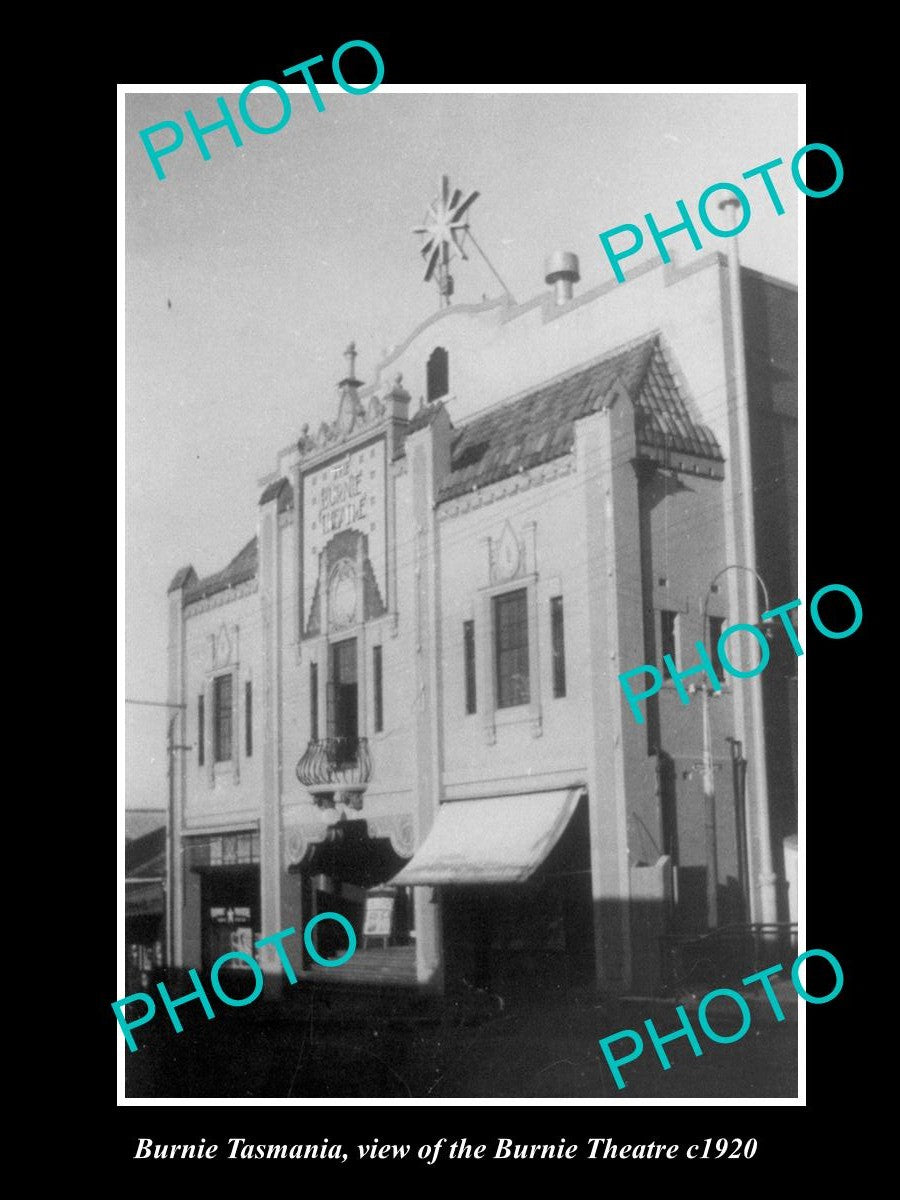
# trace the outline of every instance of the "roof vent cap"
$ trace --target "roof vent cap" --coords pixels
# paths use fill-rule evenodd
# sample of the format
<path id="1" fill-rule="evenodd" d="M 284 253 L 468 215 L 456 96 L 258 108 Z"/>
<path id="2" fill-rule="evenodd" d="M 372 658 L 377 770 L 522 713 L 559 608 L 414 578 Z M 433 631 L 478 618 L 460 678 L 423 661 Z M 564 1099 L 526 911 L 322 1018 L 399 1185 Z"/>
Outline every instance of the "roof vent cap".
<path id="1" fill-rule="evenodd" d="M 555 251 L 545 259 L 545 283 L 554 286 L 556 304 L 561 305 L 572 299 L 573 293 L 573 284 L 580 280 L 579 261 L 577 255 L 571 252 L 563 251 Z"/>

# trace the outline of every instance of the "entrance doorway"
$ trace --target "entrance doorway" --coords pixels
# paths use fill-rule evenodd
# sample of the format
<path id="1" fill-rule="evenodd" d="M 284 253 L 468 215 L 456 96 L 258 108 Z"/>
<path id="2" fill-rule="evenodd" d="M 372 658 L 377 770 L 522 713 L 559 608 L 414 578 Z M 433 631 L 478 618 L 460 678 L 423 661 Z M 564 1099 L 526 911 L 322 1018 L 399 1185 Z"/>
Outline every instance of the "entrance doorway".
<path id="1" fill-rule="evenodd" d="M 259 937 L 259 866 L 221 867 L 204 870 L 202 875 L 201 898 L 203 917 L 202 961 L 204 970 L 208 971 L 212 965 L 221 955 L 236 951 L 254 956 L 254 940 Z M 225 969 L 246 974 L 252 980 L 250 969 L 241 959 L 231 959 Z"/>
<path id="2" fill-rule="evenodd" d="M 447 990 L 486 989 L 508 997 L 539 993 L 548 996 L 591 985 L 594 977 L 593 913 L 587 801 L 583 795 L 563 835 L 535 874 L 526 883 L 448 886 L 443 889 L 443 923 Z"/>

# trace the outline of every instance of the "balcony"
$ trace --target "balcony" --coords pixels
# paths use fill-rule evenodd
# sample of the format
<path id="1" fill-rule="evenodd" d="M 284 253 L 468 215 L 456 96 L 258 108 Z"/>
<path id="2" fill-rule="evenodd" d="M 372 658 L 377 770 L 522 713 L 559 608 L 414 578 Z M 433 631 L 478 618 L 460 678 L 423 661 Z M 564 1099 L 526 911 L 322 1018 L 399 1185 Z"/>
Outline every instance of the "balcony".
<path id="1" fill-rule="evenodd" d="M 359 737 L 330 737 L 310 740 L 305 752 L 297 763 L 296 772 L 297 778 L 311 793 L 316 804 L 324 808 L 332 808 L 339 804 L 345 804 L 358 811 L 362 806 L 362 797 L 372 773 L 372 761 L 367 739 Z"/>

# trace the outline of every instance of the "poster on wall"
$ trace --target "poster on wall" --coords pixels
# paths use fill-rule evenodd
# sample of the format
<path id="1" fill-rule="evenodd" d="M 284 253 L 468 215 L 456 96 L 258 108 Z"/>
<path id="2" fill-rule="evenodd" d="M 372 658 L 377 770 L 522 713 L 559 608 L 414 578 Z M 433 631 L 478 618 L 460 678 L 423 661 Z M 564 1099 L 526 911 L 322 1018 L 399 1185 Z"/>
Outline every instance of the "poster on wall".
<path id="1" fill-rule="evenodd" d="M 363 932 L 364 936 L 381 937 L 389 940 L 392 932 L 394 903 L 394 897 L 389 895 L 371 895 L 366 897 Z"/>

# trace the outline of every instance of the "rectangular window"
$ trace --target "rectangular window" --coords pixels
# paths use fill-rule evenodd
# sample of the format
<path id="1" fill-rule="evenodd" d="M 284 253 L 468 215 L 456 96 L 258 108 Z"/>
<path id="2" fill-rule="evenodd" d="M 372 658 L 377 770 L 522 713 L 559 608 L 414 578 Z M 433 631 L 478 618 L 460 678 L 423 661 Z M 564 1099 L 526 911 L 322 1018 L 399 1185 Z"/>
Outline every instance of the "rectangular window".
<path id="1" fill-rule="evenodd" d="M 357 640 L 352 638 L 330 645 L 331 675 L 327 688 L 328 708 L 327 714 L 328 736 L 341 739 L 346 747 L 354 745 L 359 735 L 358 679 L 357 662 Z"/>
<path id="2" fill-rule="evenodd" d="M 553 692 L 555 698 L 564 697 L 566 693 L 566 680 L 564 634 L 563 600 L 561 596 L 555 596 L 550 599 L 551 613 L 551 627 L 553 682 Z"/>
<path id="3" fill-rule="evenodd" d="M 213 694 L 214 706 L 213 720 L 214 724 L 214 762 L 221 762 L 230 760 L 232 756 L 232 674 L 217 676 L 214 680 L 214 690 Z"/>
<path id="4" fill-rule="evenodd" d="M 373 675 L 374 697 L 374 726 L 375 732 L 383 732 L 383 708 L 382 645 L 374 645 L 373 650 Z"/>
<path id="5" fill-rule="evenodd" d="M 252 681 L 245 681 L 245 753 L 248 758 L 252 756 L 253 747 L 252 728 Z"/>
<path id="6" fill-rule="evenodd" d="M 724 629 L 724 618 L 718 617 L 708 617 L 708 634 L 709 638 L 708 647 L 709 658 L 716 667 L 719 663 L 717 652 L 718 641 Z"/>
<path id="7" fill-rule="evenodd" d="M 660 616 L 661 624 L 661 657 L 669 654 L 678 666 L 676 653 L 677 645 L 677 612 L 669 610 L 661 610 Z"/>
<path id="8" fill-rule="evenodd" d="M 464 650 L 465 693 L 465 710 L 467 714 L 474 714 L 476 710 L 475 638 L 473 620 L 463 622 Z"/>
<path id="9" fill-rule="evenodd" d="M 520 589 L 494 597 L 494 624 L 497 709 L 530 703 L 527 604 L 527 589 Z"/>
<path id="10" fill-rule="evenodd" d="M 202 693 L 198 696 L 197 707 L 197 736 L 198 758 L 198 765 L 203 767 L 205 760 L 205 699 Z"/>
<path id="11" fill-rule="evenodd" d="M 309 699 L 310 713 L 310 737 L 312 741 L 317 741 L 319 737 L 319 707 L 318 684 L 318 662 L 310 662 L 310 695 Z"/>

